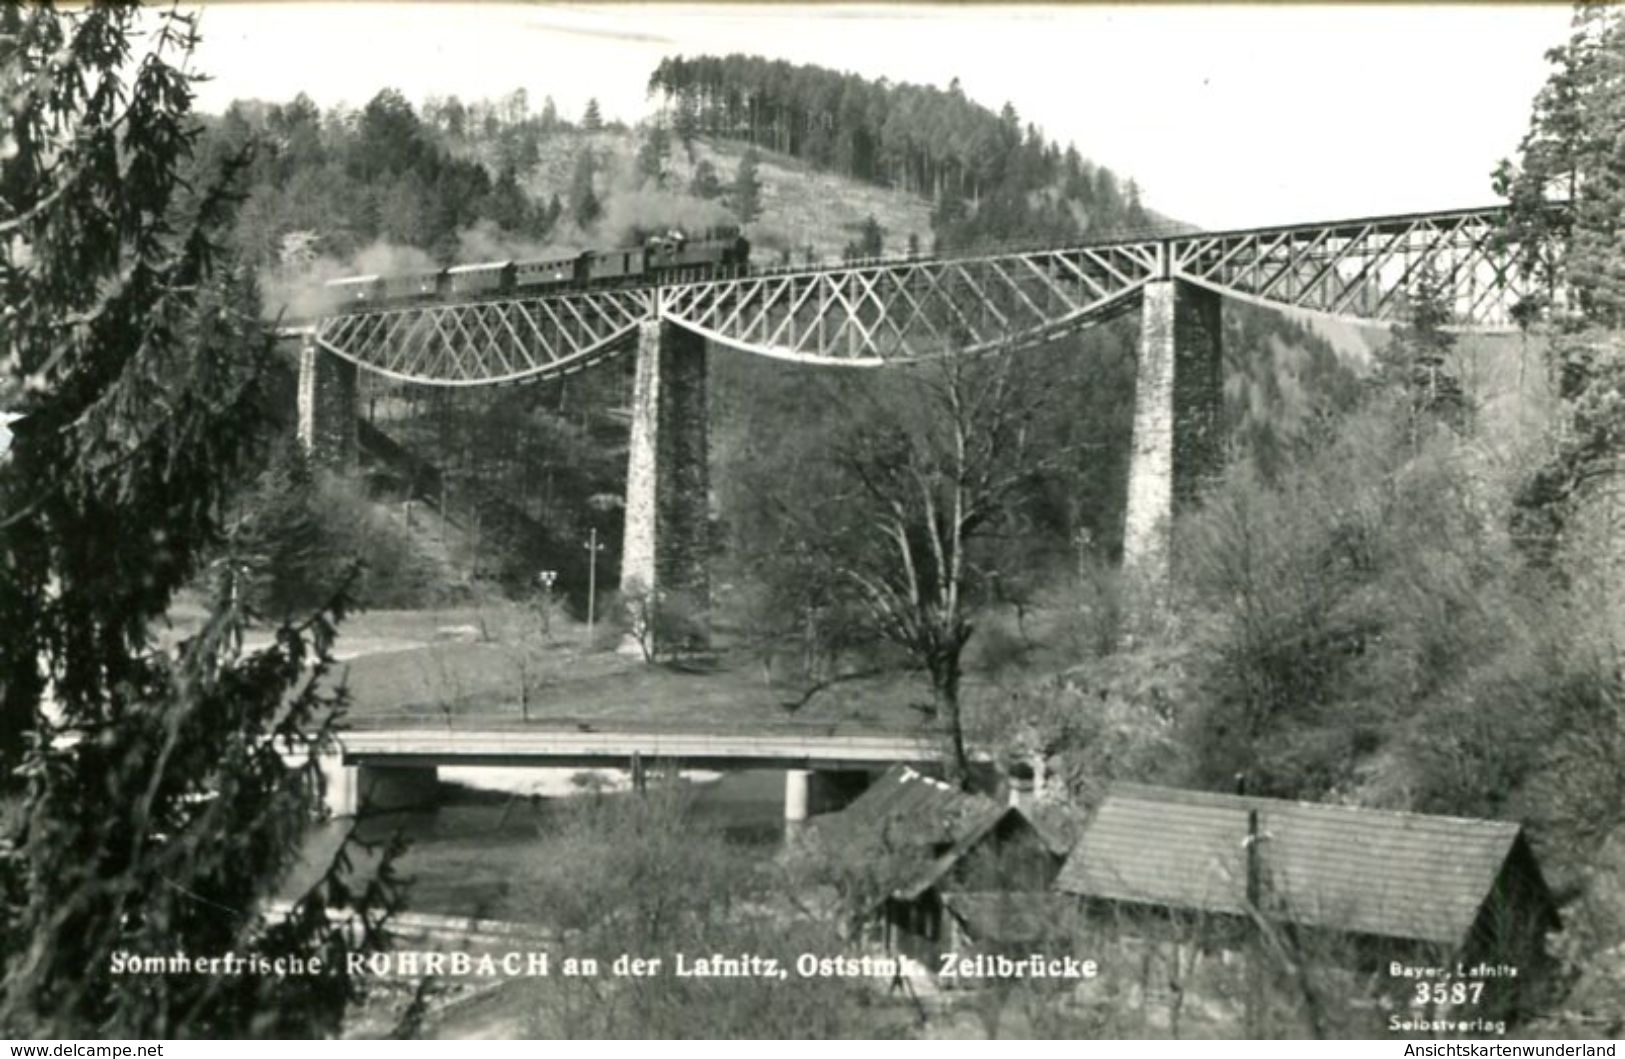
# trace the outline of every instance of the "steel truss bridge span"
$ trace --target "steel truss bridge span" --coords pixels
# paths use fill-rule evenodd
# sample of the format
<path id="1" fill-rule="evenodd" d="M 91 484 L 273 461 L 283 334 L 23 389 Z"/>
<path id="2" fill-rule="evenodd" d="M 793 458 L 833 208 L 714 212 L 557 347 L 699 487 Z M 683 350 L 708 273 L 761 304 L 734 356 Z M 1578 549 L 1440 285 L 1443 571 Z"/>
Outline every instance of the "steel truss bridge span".
<path id="1" fill-rule="evenodd" d="M 1424 275 L 1441 283 L 1459 331 L 1513 330 L 1512 308 L 1531 290 L 1517 265 L 1525 250 L 1505 240 L 1503 206 L 1221 232 L 1145 236 L 1076 246 L 1012 250 L 960 257 L 894 259 L 815 268 L 765 271 L 688 283 L 372 307 L 333 314 L 314 321 L 310 332 L 318 345 L 361 368 L 399 381 L 449 387 L 494 385 L 563 376 L 626 350 L 642 324 L 665 320 L 717 343 L 754 353 L 809 364 L 875 366 L 923 359 L 953 349 L 975 353 L 1034 345 L 1096 324 L 1137 306 L 1148 283 L 1181 280 L 1240 300 L 1389 327 L 1405 316 L 1407 295 Z"/>

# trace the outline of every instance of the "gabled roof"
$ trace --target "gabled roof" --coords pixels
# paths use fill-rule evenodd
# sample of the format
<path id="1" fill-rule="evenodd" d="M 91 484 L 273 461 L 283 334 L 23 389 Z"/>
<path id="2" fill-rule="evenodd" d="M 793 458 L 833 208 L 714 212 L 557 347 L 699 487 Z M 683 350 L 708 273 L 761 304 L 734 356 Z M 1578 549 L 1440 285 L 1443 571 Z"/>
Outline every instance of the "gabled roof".
<path id="1" fill-rule="evenodd" d="M 930 848 L 951 846 L 968 835 L 993 825 L 1004 808 L 992 798 L 964 791 L 944 781 L 928 777 L 905 765 L 893 766 L 846 808 L 819 821 L 821 828 L 829 835 L 883 834 L 894 844 Z"/>
<path id="2" fill-rule="evenodd" d="M 964 856 L 1008 818 L 1015 818 L 1030 827 L 1030 822 L 1016 807 L 1000 806 L 988 799 L 982 799 L 991 803 L 991 808 L 980 807 L 966 819 L 962 833 L 928 865 L 896 891 L 896 896 L 910 900 L 917 898 L 940 882 Z"/>
<path id="3" fill-rule="evenodd" d="M 948 783 L 926 776 L 905 765 L 893 766 L 847 808 L 816 820 L 818 832 L 826 841 L 877 841 L 895 849 L 917 851 L 928 859 L 894 890 L 895 896 L 911 899 L 933 886 L 966 851 L 997 825 L 1007 812 L 1015 811 L 983 795 L 966 792 Z"/>
<path id="4" fill-rule="evenodd" d="M 1069 850 L 1077 824 L 1058 806 L 1040 819 L 1036 807 L 1015 807 L 926 776 L 907 766 L 894 766 L 845 809 L 817 820 L 818 833 L 827 841 L 876 842 L 889 849 L 919 853 L 919 859 L 891 892 L 895 898 L 914 900 L 938 884 L 969 852 L 1003 825 L 1030 829 L 1040 846 L 1058 860 Z"/>
<path id="5" fill-rule="evenodd" d="M 1060 890 L 1083 896 L 1175 908 L 1242 915 L 1246 910 L 1248 813 L 1258 809 L 1260 868 L 1265 911 L 1298 923 L 1348 932 L 1459 945 L 1464 941 L 1522 831 L 1517 823 L 1374 810 L 1124 784 L 1113 787 L 1086 825 L 1055 886 Z"/>

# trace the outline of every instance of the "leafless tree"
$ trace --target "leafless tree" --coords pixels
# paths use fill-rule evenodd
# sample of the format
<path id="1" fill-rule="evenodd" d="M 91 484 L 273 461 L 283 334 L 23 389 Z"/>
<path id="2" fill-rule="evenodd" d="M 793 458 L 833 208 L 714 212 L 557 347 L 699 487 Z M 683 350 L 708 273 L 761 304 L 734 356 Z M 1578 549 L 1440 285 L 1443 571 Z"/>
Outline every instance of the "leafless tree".
<path id="1" fill-rule="evenodd" d="M 996 568 L 999 538 L 1020 506 L 1024 489 L 1062 456 L 1057 451 L 1040 449 L 1035 423 L 1044 403 L 1043 389 L 1025 381 L 1013 355 L 973 356 L 953 352 L 896 377 L 849 388 L 858 411 L 856 427 L 839 443 L 834 458 L 848 489 L 837 507 L 846 515 L 834 561 L 842 576 L 855 585 L 872 632 L 904 650 L 929 676 L 936 715 L 946 724 L 952 743 L 952 767 L 962 781 L 969 769 L 961 709 L 962 654 L 974 631 L 970 590 Z"/>

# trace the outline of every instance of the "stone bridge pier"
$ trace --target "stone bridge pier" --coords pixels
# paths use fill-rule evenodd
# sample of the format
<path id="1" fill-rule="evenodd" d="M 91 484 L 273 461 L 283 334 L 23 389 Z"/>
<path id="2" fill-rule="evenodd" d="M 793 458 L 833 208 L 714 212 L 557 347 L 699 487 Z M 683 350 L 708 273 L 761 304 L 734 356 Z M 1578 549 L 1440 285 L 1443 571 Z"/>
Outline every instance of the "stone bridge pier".
<path id="1" fill-rule="evenodd" d="M 667 646 L 703 649 L 709 647 L 709 448 L 706 351 L 704 338 L 666 321 L 654 320 L 639 325 L 629 446 L 620 588 L 634 623 L 653 622 L 645 634 Z"/>
<path id="2" fill-rule="evenodd" d="M 1125 572 L 1155 598 L 1165 595 L 1170 573 L 1173 520 L 1196 499 L 1200 488 L 1222 465 L 1221 415 L 1223 386 L 1221 297 L 1209 289 L 1176 279 L 1150 281 L 1144 288 L 1137 365 L 1132 441 L 1125 520 L 1123 565 Z"/>
<path id="3" fill-rule="evenodd" d="M 704 338 L 671 323 L 653 319 L 639 325 L 629 447 L 620 589 L 636 620 L 653 621 L 650 634 L 664 646 L 704 649 L 709 646 L 709 445 L 706 348 Z M 307 452 L 321 465 L 342 471 L 354 468 L 358 451 L 358 389 L 356 364 L 327 351 L 309 333 L 300 335 L 297 388 L 297 436 Z"/>
<path id="4" fill-rule="evenodd" d="M 355 467 L 358 447 L 357 427 L 358 409 L 357 369 L 354 364 L 322 348 L 311 333 L 301 334 L 298 358 L 297 394 L 297 438 L 314 460 L 334 470 L 347 471 Z"/>

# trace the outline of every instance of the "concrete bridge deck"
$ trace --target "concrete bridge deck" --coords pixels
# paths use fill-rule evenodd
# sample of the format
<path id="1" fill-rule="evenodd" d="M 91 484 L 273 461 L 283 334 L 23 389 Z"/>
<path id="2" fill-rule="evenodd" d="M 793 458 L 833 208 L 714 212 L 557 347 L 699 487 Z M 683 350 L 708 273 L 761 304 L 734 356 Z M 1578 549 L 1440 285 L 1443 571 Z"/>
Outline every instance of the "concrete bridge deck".
<path id="1" fill-rule="evenodd" d="M 647 765 L 670 762 L 688 768 L 723 770 L 741 769 L 873 770 L 899 763 L 932 764 L 944 761 L 948 746 L 945 733 L 866 732 L 814 726 L 782 726 L 757 730 L 683 729 L 670 726 L 625 726 L 608 730 L 582 727 L 458 728 L 413 727 L 348 730 L 341 737 L 343 763 L 348 766 L 416 767 L 444 766 L 627 767 L 634 757 Z"/>
<path id="2" fill-rule="evenodd" d="M 488 716 L 440 725 L 422 717 L 379 720 L 340 732 L 337 752 L 322 759 L 327 805 L 337 815 L 427 807 L 438 802 L 440 767 L 499 767 L 627 770 L 639 788 L 648 772 L 665 767 L 711 771 L 784 770 L 786 821 L 794 825 L 812 813 L 840 807 L 883 769 L 903 763 L 934 772 L 951 758 L 948 733 L 934 724 L 897 729 L 844 721 L 808 722 L 710 722 L 617 719 L 567 720 L 555 717 L 539 724 L 497 720 Z M 971 750 L 972 760 L 981 765 L 992 760 L 986 750 Z"/>

